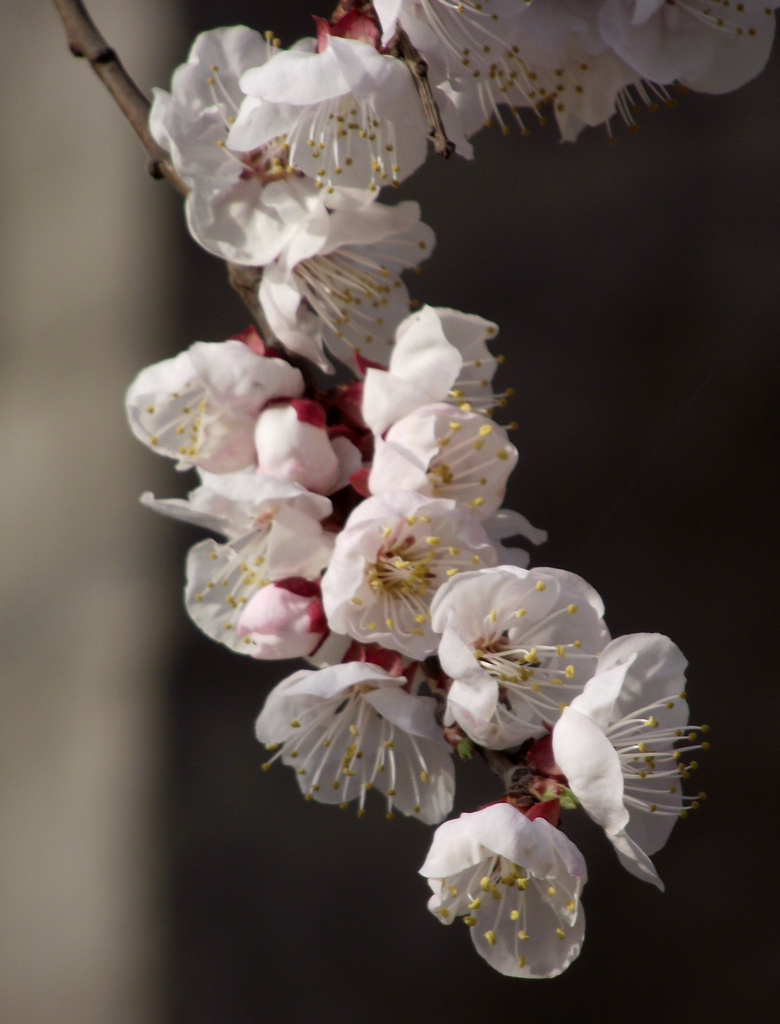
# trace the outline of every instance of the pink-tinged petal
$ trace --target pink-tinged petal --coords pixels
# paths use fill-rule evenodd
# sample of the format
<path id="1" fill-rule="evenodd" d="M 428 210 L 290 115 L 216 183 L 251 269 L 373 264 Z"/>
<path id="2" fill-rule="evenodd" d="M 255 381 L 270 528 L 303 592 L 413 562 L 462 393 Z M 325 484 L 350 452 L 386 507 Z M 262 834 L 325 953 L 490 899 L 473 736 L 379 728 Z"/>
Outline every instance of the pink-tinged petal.
<path id="1" fill-rule="evenodd" d="M 258 591 L 245 605 L 237 624 L 236 631 L 239 637 L 251 636 L 252 642 L 251 654 L 255 657 L 270 659 L 302 657 L 312 653 L 328 629 L 322 613 L 318 586 L 314 595 L 305 595 L 271 584 Z"/>
<path id="2" fill-rule="evenodd" d="M 638 22 L 633 19 L 630 7 L 621 0 L 606 0 L 600 13 L 600 26 L 605 39 L 617 54 L 644 77 L 659 83 L 667 84 L 679 78 L 698 78 L 711 63 L 713 54 L 710 36 L 695 19 L 676 19 L 675 31 L 669 31 L 664 11 L 656 11 L 652 16 L 648 9 L 643 11 Z"/>
<path id="3" fill-rule="evenodd" d="M 571 706 L 564 710 L 553 731 L 553 748 L 556 761 L 567 778 L 569 787 L 591 817 L 612 836 L 624 829 L 629 819 L 629 814 L 623 802 L 623 776 L 618 754 L 601 729 L 589 719 Z"/>

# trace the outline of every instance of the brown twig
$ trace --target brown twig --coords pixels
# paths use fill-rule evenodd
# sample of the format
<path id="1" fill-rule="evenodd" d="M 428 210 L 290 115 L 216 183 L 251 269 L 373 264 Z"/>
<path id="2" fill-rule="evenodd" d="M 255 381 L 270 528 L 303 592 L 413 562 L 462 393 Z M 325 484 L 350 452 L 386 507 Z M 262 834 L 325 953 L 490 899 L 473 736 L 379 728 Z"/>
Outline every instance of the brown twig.
<path id="1" fill-rule="evenodd" d="M 278 340 L 270 327 L 260 304 L 258 292 L 260 280 L 262 276 L 262 268 L 258 267 L 234 263 L 227 261 L 226 264 L 229 283 L 239 296 L 251 313 L 259 327 L 261 336 L 267 344 L 271 344 Z M 309 377 L 309 371 L 304 361 L 293 358 L 292 354 L 287 353 L 288 362 L 300 368 L 308 383 Z"/>
<path id="2" fill-rule="evenodd" d="M 150 175 L 168 180 L 182 196 L 190 191 L 172 165 L 166 152 L 154 140 L 148 126 L 150 103 L 126 71 L 114 50 L 110 47 L 97 29 L 81 0 L 54 0 L 66 30 L 69 47 L 74 55 L 86 59 L 112 96 L 139 138 L 150 158 L 148 168 Z M 227 262 L 229 281 L 258 323 L 262 337 L 271 344 L 275 339 L 259 304 L 257 287 L 262 272 L 260 268 L 237 265 Z"/>
<path id="3" fill-rule="evenodd" d="M 149 101 L 135 84 L 122 65 L 115 51 L 110 47 L 97 29 L 83 4 L 78 0 L 54 0 L 66 30 L 69 47 L 73 55 L 86 59 L 124 114 L 142 143 L 150 158 L 148 169 L 152 176 L 158 178 L 164 177 L 184 196 L 188 190 L 168 159 L 168 154 L 155 142 L 148 128 Z"/>
<path id="4" fill-rule="evenodd" d="M 433 142 L 435 153 L 449 159 L 455 149 L 455 144 L 447 137 L 438 106 L 434 98 L 428 78 L 428 66 L 403 29 L 399 27 L 394 40 L 394 48 L 407 65 L 413 78 L 429 128 L 429 135 Z"/>

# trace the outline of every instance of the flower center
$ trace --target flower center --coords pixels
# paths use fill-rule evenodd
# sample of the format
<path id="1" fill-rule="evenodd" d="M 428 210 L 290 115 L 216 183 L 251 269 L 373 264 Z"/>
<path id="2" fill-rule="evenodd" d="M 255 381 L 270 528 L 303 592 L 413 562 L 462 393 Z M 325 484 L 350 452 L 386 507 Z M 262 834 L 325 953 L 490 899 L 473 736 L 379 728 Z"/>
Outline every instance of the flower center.
<path id="1" fill-rule="evenodd" d="M 375 591 L 381 591 L 396 599 L 412 595 L 425 595 L 429 587 L 429 583 L 433 575 L 428 569 L 435 555 L 435 548 L 430 548 L 422 553 L 415 550 L 416 539 L 412 536 L 408 536 L 389 549 L 381 548 L 378 554 L 376 563 L 367 567 L 367 580 Z"/>

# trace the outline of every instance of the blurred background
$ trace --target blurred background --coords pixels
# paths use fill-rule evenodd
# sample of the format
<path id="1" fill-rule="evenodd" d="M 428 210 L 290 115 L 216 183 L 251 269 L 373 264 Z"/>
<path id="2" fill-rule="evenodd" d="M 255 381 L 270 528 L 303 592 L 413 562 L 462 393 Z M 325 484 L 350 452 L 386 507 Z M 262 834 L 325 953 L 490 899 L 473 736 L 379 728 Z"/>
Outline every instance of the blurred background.
<path id="1" fill-rule="evenodd" d="M 453 1024 L 518 1018 L 618 1020 L 764 1018 L 777 996 L 775 791 L 777 714 L 777 402 L 780 362 L 780 51 L 757 81 L 723 98 L 684 94 L 675 109 L 641 116 L 639 133 L 587 131 L 575 145 L 559 145 L 553 125 L 524 138 L 484 132 L 476 138 L 476 161 L 429 162 L 389 200 L 415 198 L 438 236 L 437 251 L 410 285 L 416 298 L 497 320 L 520 456 L 507 502 L 551 534 L 534 561 L 579 572 L 602 593 L 612 634 L 657 630 L 671 636 L 689 657 L 692 721 L 710 723 L 712 745 L 691 785 L 710 794 L 702 810 L 680 823 L 656 861 L 667 888 L 664 896 L 623 872 L 596 827 L 570 813 L 564 826 L 589 861 L 587 942 L 578 961 L 557 981 L 519 982 L 495 974 L 474 954 L 465 927 L 443 927 L 426 912 L 427 886 L 417 874 L 432 833 L 416 822 L 326 808 L 301 800 L 291 771 L 264 772 L 252 725 L 270 685 L 291 669 L 244 660 L 200 635 L 182 609 L 183 560 L 198 531 L 167 522 L 137 505 L 140 491 L 182 495 L 194 482 L 136 444 L 123 421 L 123 392 L 137 371 L 200 340 L 223 340 L 248 322 L 218 263 L 189 240 L 174 191 L 146 177 L 144 153 L 88 66 L 71 58 L 53 5 L 5 0 L 0 8 L 0 103 L 6 128 L 0 175 L 1 282 L 0 333 L 2 567 L 0 762 L 0 1022 L 6 1024 L 248 1024 L 271 1014 L 278 1024 L 441 1020 Z M 93 0 L 92 16 L 144 91 L 167 84 L 198 31 L 234 22 L 276 31 L 285 46 L 310 31 L 308 14 L 329 15 L 329 3 L 179 0 Z M 498 795 L 497 782 L 478 764 L 459 768 L 458 810 L 470 810 Z"/>

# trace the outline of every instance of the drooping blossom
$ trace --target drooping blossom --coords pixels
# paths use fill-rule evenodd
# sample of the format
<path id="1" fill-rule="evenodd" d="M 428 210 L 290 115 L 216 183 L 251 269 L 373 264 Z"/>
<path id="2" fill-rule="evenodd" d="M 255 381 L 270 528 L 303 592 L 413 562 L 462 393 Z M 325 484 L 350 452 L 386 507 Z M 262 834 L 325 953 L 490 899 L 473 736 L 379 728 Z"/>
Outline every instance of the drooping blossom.
<path id="1" fill-rule="evenodd" d="M 504 397 L 494 395 L 491 385 L 499 360 L 489 352 L 485 341 L 497 334 L 497 325 L 477 316 L 450 309 L 426 306 L 404 319 L 396 331 L 395 341 L 387 370 L 370 367 L 366 373 L 363 395 L 363 417 L 376 435 L 382 435 L 393 423 L 425 406 L 444 401 L 466 411 L 487 413 L 504 403 Z M 506 397 L 514 393 L 508 388 Z"/>
<path id="2" fill-rule="evenodd" d="M 456 721 L 474 741 L 495 750 L 515 746 L 541 733 L 558 719 L 564 706 L 580 691 L 596 669 L 597 657 L 609 640 L 600 597 L 583 579 L 564 570 L 545 568 L 531 570 L 503 564 L 497 568 L 472 571 L 448 581 L 436 594 L 431 609 L 433 631 L 442 634 L 438 654 L 443 670 L 453 680 L 448 692 L 447 722 Z"/>
<path id="3" fill-rule="evenodd" d="M 399 274 L 416 267 L 432 252 L 436 240 L 431 229 L 420 221 L 420 205 L 409 200 L 393 206 L 341 196 L 332 211 L 322 207 L 301 225 L 276 258 L 264 270 L 259 291 L 259 299 L 272 330 L 288 349 L 313 361 L 326 370 L 332 369 L 323 348 L 354 368 L 355 353 L 377 362 L 387 361 L 395 329 L 409 311 L 409 294 Z"/>
<path id="4" fill-rule="evenodd" d="M 584 932 L 584 915 L 579 899 L 587 877 L 584 859 L 572 842 L 543 818 L 530 819 L 508 803 L 496 803 L 446 822 L 437 828 L 428 856 L 420 870 L 434 890 L 427 906 L 440 921 L 449 925 L 458 916 L 468 927 L 476 950 L 492 967 L 506 975 L 529 978 L 553 977 L 561 973 L 580 953 Z"/>
<path id="5" fill-rule="evenodd" d="M 307 799 L 344 806 L 357 799 L 359 815 L 363 816 L 368 790 L 375 789 L 385 796 L 388 817 L 397 809 L 430 824 L 441 821 L 451 810 L 454 792 L 454 776 L 451 754 L 434 717 L 435 700 L 409 692 L 409 677 L 415 673 L 413 665 L 404 673 L 400 658 L 394 656 L 394 673 L 369 661 L 352 661 L 317 670 L 302 670 L 290 676 L 270 692 L 255 729 L 259 740 L 296 771 L 297 781 Z"/>
<path id="6" fill-rule="evenodd" d="M 419 660 L 434 652 L 438 641 L 430 622 L 430 604 L 438 587 L 461 571 L 496 563 L 496 552 L 482 527 L 471 514 L 447 499 L 433 499 L 408 491 L 392 491 L 366 499 L 355 509 L 338 535 L 329 566 L 322 582 L 323 603 L 332 629 L 363 642 L 375 642 Z"/>
<path id="7" fill-rule="evenodd" d="M 239 150 L 227 144 L 228 133 L 244 97 L 237 82 L 245 70 L 262 65 L 277 51 L 272 41 L 241 25 L 201 33 L 195 40 L 187 60 L 174 73 L 170 93 L 156 88 L 150 113 L 150 129 L 158 144 L 168 151 L 176 171 L 189 188 L 185 206 L 189 230 L 197 242 L 217 256 L 238 263 L 261 266 L 275 258 L 298 227 L 323 201 L 313 180 L 304 178 L 289 165 L 287 145 L 278 132 L 254 146 Z"/>
<path id="8" fill-rule="evenodd" d="M 258 354 L 242 341 L 232 339 L 221 343 L 197 342 L 176 357 L 149 366 L 140 372 L 127 391 L 126 405 L 129 422 L 135 436 L 156 452 L 178 460 L 177 468 L 186 469 L 196 466 L 215 473 L 231 472 L 256 464 L 254 433 L 258 415 L 269 402 L 280 397 L 296 398 L 304 392 L 302 373 L 283 359 Z"/>
<path id="9" fill-rule="evenodd" d="M 185 500 L 178 499 L 156 500 L 150 494 L 143 497 L 144 503 L 164 514 L 221 532 L 227 537 L 227 543 L 205 540 L 193 546 L 188 553 L 185 604 L 192 619 L 207 635 L 240 653 L 253 654 L 253 641 L 250 635 L 239 636 L 236 627 L 243 608 L 258 590 L 272 582 L 290 577 L 318 579 L 329 558 L 332 547 L 332 534 L 324 531 L 321 522 L 332 510 L 331 501 L 296 484 L 251 472 L 219 474 L 202 474 L 204 483 Z"/>
<path id="10" fill-rule="evenodd" d="M 675 823 L 692 801 L 682 795 L 681 776 L 687 777 L 690 767 L 680 760 L 682 751 L 699 749 L 696 730 L 688 730 L 688 708 L 684 693 L 686 660 L 673 642 L 659 634 L 632 634 L 615 639 L 602 652 L 597 671 L 562 714 L 553 731 L 553 752 L 570 788 L 589 815 L 603 827 L 624 866 L 634 875 L 664 888 L 649 857 L 664 845 Z"/>

